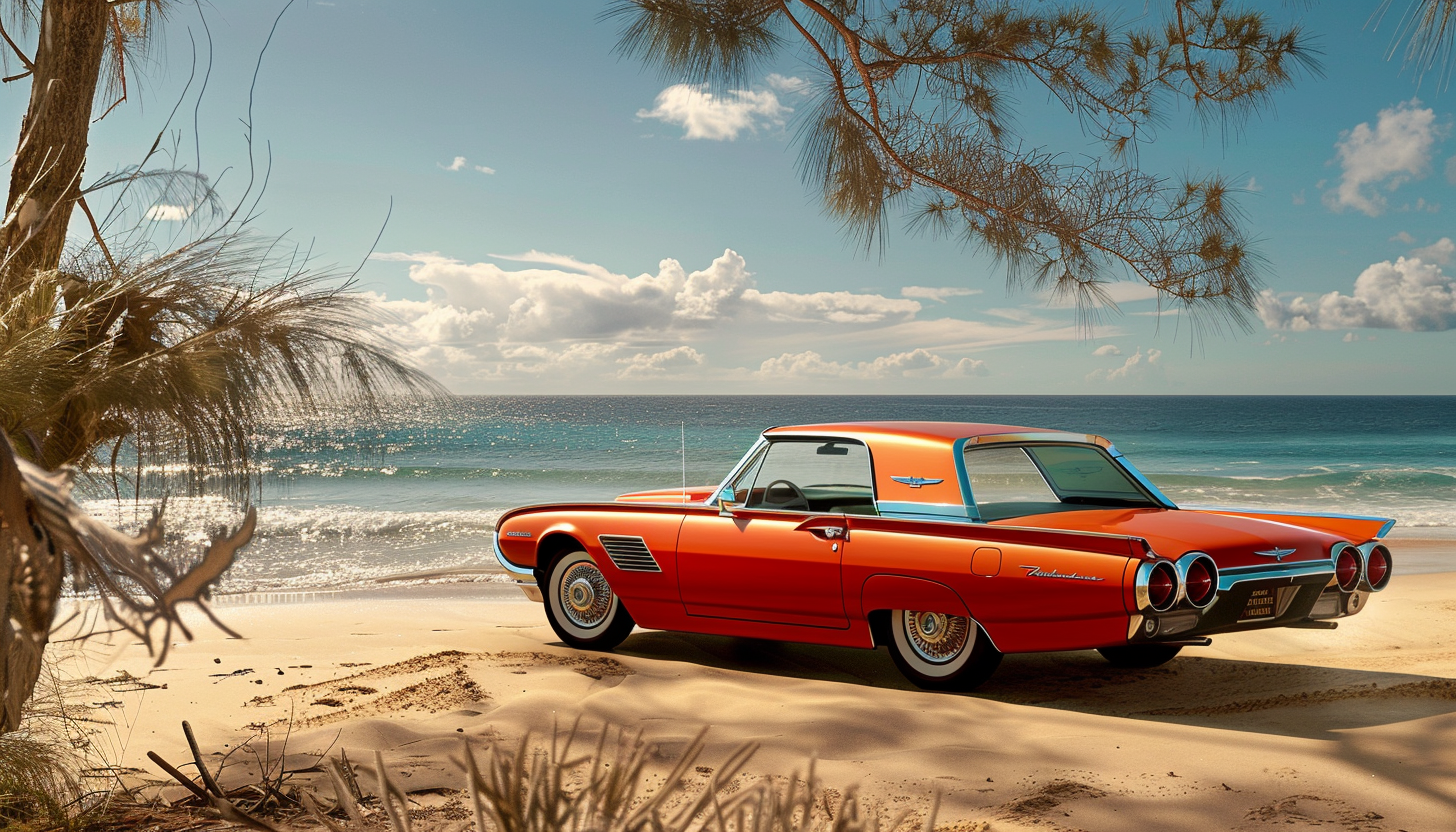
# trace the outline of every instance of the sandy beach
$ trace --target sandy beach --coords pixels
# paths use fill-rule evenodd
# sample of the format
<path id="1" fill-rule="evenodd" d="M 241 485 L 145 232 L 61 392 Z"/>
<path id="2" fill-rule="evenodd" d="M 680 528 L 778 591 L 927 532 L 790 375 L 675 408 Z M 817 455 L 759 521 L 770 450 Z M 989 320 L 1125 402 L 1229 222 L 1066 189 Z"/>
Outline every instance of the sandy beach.
<path id="1" fill-rule="evenodd" d="M 938 825 L 959 830 L 1287 829 L 1446 830 L 1456 816 L 1456 573 L 1429 570 L 1396 576 L 1389 589 L 1336 631 L 1274 630 L 1216 637 L 1211 647 L 1186 649 L 1173 663 L 1153 670 L 1116 670 L 1093 652 L 1008 656 L 991 681 L 971 695 L 917 691 L 897 673 L 888 653 L 637 630 L 614 654 L 586 654 L 561 646 L 538 607 L 507 584 L 457 584 L 281 603 L 217 605 L 218 616 L 246 638 L 234 639 L 196 618 L 194 642 L 176 641 L 166 665 L 155 669 L 140 645 L 95 643 L 67 662 L 66 673 L 106 680 L 85 694 L 110 720 L 97 735 L 135 779 L 164 779 L 145 752 L 180 763 L 189 758 L 179 721 L 188 719 L 215 766 L 247 739 L 267 730 L 270 754 L 286 751 L 289 767 L 306 768 L 325 751 L 365 762 L 378 749 L 398 781 L 424 805 L 448 803 L 464 779 L 455 764 L 462 738 L 512 741 L 582 717 L 592 732 L 604 724 L 643 728 L 665 764 L 705 725 L 711 726 L 699 779 L 747 740 L 762 744 L 743 777 L 803 770 L 811 754 L 833 795 L 857 783 L 863 795 L 887 809 L 928 808 L 935 792 L 942 796 Z M 1451 541 L 1400 541 L 1394 551 L 1421 551 L 1433 566 L 1456 548 Z M 224 776 L 244 777 L 242 765 L 230 765 Z"/>

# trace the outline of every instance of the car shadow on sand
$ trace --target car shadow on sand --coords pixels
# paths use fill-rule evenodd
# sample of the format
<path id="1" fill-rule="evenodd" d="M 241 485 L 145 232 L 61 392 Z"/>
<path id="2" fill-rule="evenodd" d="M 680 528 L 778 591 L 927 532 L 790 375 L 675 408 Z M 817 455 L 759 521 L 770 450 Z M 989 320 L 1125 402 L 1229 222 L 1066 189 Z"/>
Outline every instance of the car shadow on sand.
<path id="1" fill-rule="evenodd" d="M 1415 674 L 1210 658 L 1185 653 L 1162 667 L 1147 669 L 1116 669 L 1093 651 L 1076 652 L 1007 655 L 991 680 L 967 695 L 926 692 L 926 696 L 968 696 L 1005 703 L 1109 716 L 1314 739 L 1331 739 L 1336 731 L 1397 723 L 1456 712 L 1456 679 Z M 638 630 L 616 650 L 621 654 L 787 678 L 811 679 L 901 690 L 919 690 L 899 673 L 885 648 L 866 650 L 682 633 Z"/>

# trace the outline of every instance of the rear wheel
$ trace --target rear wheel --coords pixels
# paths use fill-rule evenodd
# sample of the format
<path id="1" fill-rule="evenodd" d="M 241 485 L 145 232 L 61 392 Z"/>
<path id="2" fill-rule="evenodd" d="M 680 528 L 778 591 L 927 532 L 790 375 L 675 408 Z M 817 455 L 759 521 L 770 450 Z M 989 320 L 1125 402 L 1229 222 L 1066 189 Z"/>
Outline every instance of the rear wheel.
<path id="1" fill-rule="evenodd" d="M 890 649 L 893 660 L 904 675 L 919 687 L 935 690 L 971 690 L 989 678 L 1000 663 L 1002 656 L 974 619 L 941 613 L 903 610 L 890 611 Z"/>
<path id="2" fill-rule="evenodd" d="M 544 594 L 548 622 L 557 635 L 569 646 L 583 649 L 610 650 L 620 644 L 636 624 L 611 588 L 603 574 L 585 551 L 566 553 L 551 566 Z"/>
<path id="3" fill-rule="evenodd" d="M 1180 645 L 1148 644 L 1138 644 L 1113 647 L 1098 648 L 1098 652 L 1114 666 L 1129 668 L 1149 668 L 1162 665 L 1175 658 L 1182 649 Z"/>

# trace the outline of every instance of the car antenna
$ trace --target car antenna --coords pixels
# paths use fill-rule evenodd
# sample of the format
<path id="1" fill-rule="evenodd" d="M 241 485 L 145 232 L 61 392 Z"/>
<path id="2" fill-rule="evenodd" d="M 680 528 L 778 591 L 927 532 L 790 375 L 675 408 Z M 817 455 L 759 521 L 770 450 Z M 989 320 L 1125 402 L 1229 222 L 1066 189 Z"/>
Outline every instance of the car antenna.
<path id="1" fill-rule="evenodd" d="M 680 455 L 682 459 L 682 502 L 687 503 L 687 487 L 685 439 L 685 420 L 680 423 Z"/>

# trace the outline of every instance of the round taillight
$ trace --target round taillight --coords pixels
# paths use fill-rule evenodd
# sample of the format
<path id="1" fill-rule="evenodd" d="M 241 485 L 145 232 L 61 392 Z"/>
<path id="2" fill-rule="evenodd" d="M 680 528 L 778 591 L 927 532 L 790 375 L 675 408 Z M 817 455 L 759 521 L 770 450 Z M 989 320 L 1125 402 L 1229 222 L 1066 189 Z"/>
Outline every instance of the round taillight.
<path id="1" fill-rule="evenodd" d="M 1188 600 L 1193 606 L 1201 608 L 1207 606 L 1215 597 L 1217 586 L 1214 567 L 1210 559 L 1199 557 L 1194 559 L 1188 564 L 1185 575 L 1185 593 Z"/>
<path id="2" fill-rule="evenodd" d="M 1148 598 L 1150 607 L 1155 611 L 1162 612 L 1170 609 L 1176 600 L 1177 590 L 1177 574 L 1172 565 L 1166 562 L 1160 562 L 1155 564 L 1149 576 L 1148 585 Z"/>
<path id="3" fill-rule="evenodd" d="M 1389 551 L 1382 545 L 1377 545 L 1370 553 L 1366 566 L 1366 582 L 1371 590 L 1378 591 L 1384 588 L 1388 585 L 1391 574 L 1392 561 Z"/>
<path id="4" fill-rule="evenodd" d="M 1357 588 L 1361 579 L 1361 562 L 1358 550 L 1351 546 L 1346 545 L 1341 548 L 1336 556 L 1335 571 L 1337 584 L 1342 591 L 1351 592 Z"/>

